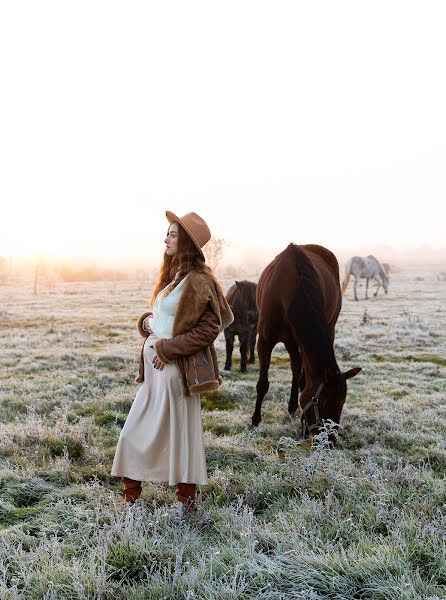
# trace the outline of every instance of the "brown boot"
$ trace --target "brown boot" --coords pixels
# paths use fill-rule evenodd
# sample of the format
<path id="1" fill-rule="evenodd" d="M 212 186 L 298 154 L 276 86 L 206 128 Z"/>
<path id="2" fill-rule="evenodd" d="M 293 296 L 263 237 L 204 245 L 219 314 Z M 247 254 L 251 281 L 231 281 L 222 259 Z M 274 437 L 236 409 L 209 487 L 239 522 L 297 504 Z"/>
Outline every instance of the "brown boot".
<path id="1" fill-rule="evenodd" d="M 196 496 L 197 486 L 196 484 L 178 483 L 177 486 L 177 491 L 176 493 L 178 501 L 182 503 L 185 507 L 188 512 L 194 513 L 196 509 L 196 504 L 195 500 Z"/>
<path id="2" fill-rule="evenodd" d="M 140 497 L 142 489 L 141 482 L 139 481 L 124 477 L 123 476 L 124 486 L 123 496 L 125 501 L 132 504 Z"/>

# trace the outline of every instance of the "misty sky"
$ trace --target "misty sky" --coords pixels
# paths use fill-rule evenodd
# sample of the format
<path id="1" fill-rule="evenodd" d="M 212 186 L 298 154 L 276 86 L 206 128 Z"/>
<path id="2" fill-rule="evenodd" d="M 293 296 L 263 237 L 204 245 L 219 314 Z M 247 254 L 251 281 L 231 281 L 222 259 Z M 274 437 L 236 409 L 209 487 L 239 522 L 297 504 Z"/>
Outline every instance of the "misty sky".
<path id="1" fill-rule="evenodd" d="M 166 230 L 165 209 L 181 214 L 194 210 L 206 219 L 214 233 L 228 240 L 227 256 L 279 252 L 290 241 L 319 243 L 338 250 L 389 245 L 396 248 L 445 247 L 446 149 L 446 4 L 442 2 L 275 1 L 171 2 L 58 1 L 0 3 L 0 145 L 1 177 L 0 255 L 27 255 L 49 252 L 62 255 L 135 256 L 158 264 Z"/>

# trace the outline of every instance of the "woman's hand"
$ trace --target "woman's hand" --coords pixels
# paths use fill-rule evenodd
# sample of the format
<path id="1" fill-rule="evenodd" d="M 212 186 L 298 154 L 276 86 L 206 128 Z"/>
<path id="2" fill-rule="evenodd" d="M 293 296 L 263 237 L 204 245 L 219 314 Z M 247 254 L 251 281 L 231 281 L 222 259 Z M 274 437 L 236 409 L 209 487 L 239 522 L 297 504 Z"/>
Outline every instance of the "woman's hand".
<path id="1" fill-rule="evenodd" d="M 150 316 L 145 318 L 142 323 L 142 329 L 148 332 L 150 336 L 153 332 L 150 327 L 149 323 L 149 319 L 153 317 L 150 314 Z"/>
<path id="2" fill-rule="evenodd" d="M 154 368 L 161 370 L 163 369 L 165 365 L 164 364 L 159 358 L 156 354 L 155 354 L 152 360 L 152 361 Z"/>

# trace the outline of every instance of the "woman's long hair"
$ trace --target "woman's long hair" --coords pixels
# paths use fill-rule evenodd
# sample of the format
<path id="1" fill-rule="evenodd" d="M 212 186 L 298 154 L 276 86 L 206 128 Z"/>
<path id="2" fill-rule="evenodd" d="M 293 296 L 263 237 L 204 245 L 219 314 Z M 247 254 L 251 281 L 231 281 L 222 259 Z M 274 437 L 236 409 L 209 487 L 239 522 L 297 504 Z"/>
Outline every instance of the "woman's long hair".
<path id="1" fill-rule="evenodd" d="M 176 256 L 169 256 L 165 251 L 158 279 L 150 301 L 152 307 L 159 292 L 165 289 L 165 295 L 170 294 L 173 290 L 190 271 L 194 270 L 206 272 L 214 279 L 215 279 L 211 269 L 205 263 L 198 250 L 190 237 L 180 223 L 176 222 L 178 225 L 178 243 Z"/>

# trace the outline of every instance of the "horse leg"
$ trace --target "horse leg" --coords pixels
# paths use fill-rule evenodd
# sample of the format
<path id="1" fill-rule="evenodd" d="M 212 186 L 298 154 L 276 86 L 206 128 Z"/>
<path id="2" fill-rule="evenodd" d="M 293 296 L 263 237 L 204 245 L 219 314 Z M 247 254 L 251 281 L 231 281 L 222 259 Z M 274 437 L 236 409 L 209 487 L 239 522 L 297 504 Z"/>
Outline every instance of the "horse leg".
<path id="1" fill-rule="evenodd" d="M 354 286 L 354 297 L 356 301 L 358 301 L 357 290 L 358 283 L 358 279 L 355 275 Z"/>
<path id="2" fill-rule="evenodd" d="M 251 333 L 250 344 L 250 356 L 249 363 L 254 364 L 255 362 L 255 349 L 257 333 L 257 328 L 255 324 L 254 326 Z"/>
<path id="3" fill-rule="evenodd" d="M 226 343 L 226 360 L 224 370 L 231 370 L 232 362 L 232 355 L 234 343 L 234 333 L 230 331 L 227 327 L 224 331 Z"/>
<path id="4" fill-rule="evenodd" d="M 247 353 L 249 341 L 248 333 L 244 331 L 242 335 L 239 336 L 240 342 L 240 348 L 241 362 L 240 369 L 241 373 L 245 373 L 247 369 L 246 367 L 247 359 Z"/>
<path id="5" fill-rule="evenodd" d="M 299 388 L 301 393 L 305 388 L 306 386 L 306 380 L 305 371 L 302 365 L 302 368 L 299 380 Z"/>
<path id="6" fill-rule="evenodd" d="M 368 299 L 368 290 L 369 282 L 369 278 L 366 278 L 366 289 L 365 298 Z"/>
<path id="7" fill-rule="evenodd" d="M 288 411 L 291 416 L 294 415 L 298 407 L 298 399 L 301 375 L 302 371 L 302 361 L 300 352 L 296 344 L 291 341 L 284 344 L 290 356 L 292 373 L 292 384 L 290 398 L 288 406 Z"/>
<path id="8" fill-rule="evenodd" d="M 261 408 L 263 400 L 269 388 L 268 374 L 271 358 L 272 351 L 276 343 L 259 336 L 258 344 L 257 346 L 259 362 L 259 378 L 256 386 L 257 398 L 254 412 L 252 416 L 252 426 L 257 427 L 261 420 Z"/>
<path id="9" fill-rule="evenodd" d="M 380 287 L 380 283 L 379 278 L 375 277 L 374 278 L 374 279 L 377 283 L 377 288 L 375 294 L 374 292 L 374 297 L 376 297 L 378 293 Z"/>

